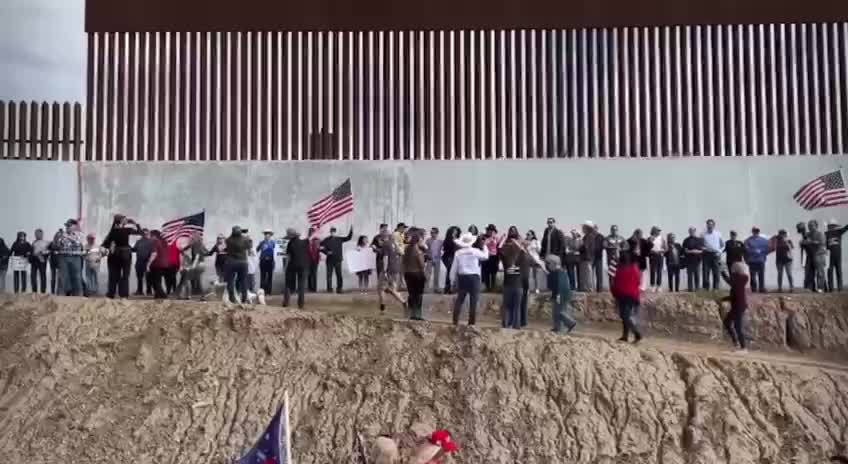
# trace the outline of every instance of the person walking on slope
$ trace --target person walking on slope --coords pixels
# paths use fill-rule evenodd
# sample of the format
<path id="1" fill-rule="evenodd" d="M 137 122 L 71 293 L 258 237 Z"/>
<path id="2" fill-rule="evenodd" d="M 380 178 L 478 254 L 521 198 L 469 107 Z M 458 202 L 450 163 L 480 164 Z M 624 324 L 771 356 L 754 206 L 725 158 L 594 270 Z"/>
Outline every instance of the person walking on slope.
<path id="1" fill-rule="evenodd" d="M 456 252 L 450 268 L 457 286 L 457 295 L 454 302 L 453 315 L 453 325 L 458 325 L 466 295 L 469 297 L 469 314 L 468 325 L 472 326 L 476 324 L 476 314 L 481 285 L 481 262 L 489 258 L 488 251 L 473 247 L 478 238 L 469 233 L 465 233 L 455 242 L 459 248 Z"/>
<path id="2" fill-rule="evenodd" d="M 384 223 L 380 228 L 380 232 L 372 241 L 371 247 L 376 256 L 377 293 L 380 311 L 384 312 L 386 308 L 385 304 L 384 293 L 392 296 L 405 309 L 407 305 L 407 301 L 398 293 L 397 289 L 401 265 L 401 254 L 396 241 L 386 225 Z"/>
<path id="3" fill-rule="evenodd" d="M 743 353 L 747 348 L 744 332 L 744 315 L 747 308 L 747 300 L 746 289 L 749 279 L 749 275 L 748 266 L 743 262 L 736 262 L 731 267 L 729 276 L 726 272 L 722 272 L 722 277 L 730 286 L 730 295 L 723 300 L 730 302 L 731 309 L 724 318 L 723 323 L 725 329 L 730 336 L 735 346 L 737 345 Z"/>
<path id="4" fill-rule="evenodd" d="M 631 252 L 621 252 L 618 269 L 615 275 L 611 292 L 616 301 L 623 326 L 622 336 L 618 341 L 628 342 L 630 333 L 635 335 L 634 343 L 640 343 L 642 336 L 637 325 L 636 320 L 640 304 L 640 290 L 641 276 L 639 265 L 633 260 Z"/>
<path id="5" fill-rule="evenodd" d="M 576 327 L 577 323 L 568 313 L 568 308 L 570 304 L 572 296 L 572 290 L 570 286 L 568 277 L 562 266 L 560 257 L 555 255 L 548 255 L 545 260 L 546 266 L 548 270 L 548 288 L 552 291 L 551 300 L 553 305 L 552 312 L 553 326 L 552 331 L 556 333 L 561 333 L 564 326 L 566 333 L 570 333 Z"/>

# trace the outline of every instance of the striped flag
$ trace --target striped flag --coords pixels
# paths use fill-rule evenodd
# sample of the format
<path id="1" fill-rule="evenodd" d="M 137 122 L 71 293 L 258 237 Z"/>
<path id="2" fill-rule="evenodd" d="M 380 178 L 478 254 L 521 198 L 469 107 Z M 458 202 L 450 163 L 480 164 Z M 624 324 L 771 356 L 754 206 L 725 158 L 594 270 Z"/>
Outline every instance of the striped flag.
<path id="1" fill-rule="evenodd" d="M 181 238 L 190 238 L 195 232 L 199 232 L 202 236 L 204 231 L 205 221 L 205 211 L 194 215 L 181 218 L 163 224 L 161 232 L 163 238 L 169 245 Z"/>
<path id="2" fill-rule="evenodd" d="M 326 224 L 353 211 L 354 201 L 352 192 L 350 178 L 337 187 L 334 191 L 311 206 L 307 213 L 309 224 L 317 229 Z"/>
<path id="3" fill-rule="evenodd" d="M 800 188 L 793 197 L 800 206 L 807 210 L 811 210 L 839 205 L 848 203 L 848 192 L 841 170 L 837 170 L 816 178 L 807 183 Z"/>
<path id="4" fill-rule="evenodd" d="M 608 260 L 608 276 L 610 277 L 614 277 L 616 273 L 617 269 L 617 263 L 618 259 L 617 257 L 613 257 L 609 259 Z"/>

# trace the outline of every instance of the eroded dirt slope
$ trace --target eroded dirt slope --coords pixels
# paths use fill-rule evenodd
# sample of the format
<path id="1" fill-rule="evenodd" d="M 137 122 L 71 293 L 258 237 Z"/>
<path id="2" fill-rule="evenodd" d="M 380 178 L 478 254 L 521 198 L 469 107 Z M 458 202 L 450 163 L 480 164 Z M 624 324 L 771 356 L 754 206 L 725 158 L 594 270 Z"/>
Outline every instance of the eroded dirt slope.
<path id="1" fill-rule="evenodd" d="M 261 431 L 285 389 L 292 395 L 295 461 L 302 463 L 347 463 L 354 430 L 369 436 L 421 426 L 447 426 L 462 445 L 459 463 L 783 463 L 815 463 L 835 452 L 842 452 L 848 439 L 848 376 L 840 372 L 786 364 L 757 362 L 635 348 L 604 341 L 528 331 L 518 334 L 496 330 L 455 330 L 449 326 L 266 309 L 258 311 L 230 310 L 213 305 L 38 298 L 26 297 L 0 305 L 0 463 L 216 463 L 233 457 Z"/>

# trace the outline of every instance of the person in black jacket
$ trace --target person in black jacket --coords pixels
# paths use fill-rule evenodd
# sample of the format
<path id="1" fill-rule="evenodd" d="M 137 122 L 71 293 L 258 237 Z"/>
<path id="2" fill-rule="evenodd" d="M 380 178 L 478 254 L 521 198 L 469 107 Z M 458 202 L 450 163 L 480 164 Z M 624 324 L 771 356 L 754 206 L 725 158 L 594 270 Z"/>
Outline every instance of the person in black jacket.
<path id="1" fill-rule="evenodd" d="M 460 235 L 461 229 L 457 226 L 451 226 L 447 230 L 442 249 L 442 262 L 445 266 L 446 270 L 446 275 L 444 293 L 447 295 L 451 293 L 451 271 L 454 257 L 458 249 L 456 242 Z"/>
<path id="2" fill-rule="evenodd" d="M 544 232 L 541 244 L 541 254 L 540 258 L 544 259 L 547 255 L 555 255 L 564 258 L 565 252 L 565 234 L 560 229 L 556 227 L 556 221 L 553 217 L 547 219 L 547 227 Z"/>
<path id="3" fill-rule="evenodd" d="M 32 245 L 26 241 L 26 232 L 18 232 L 17 239 L 11 248 L 11 256 L 14 258 L 22 259 L 29 261 L 33 251 Z M 13 269 L 14 293 L 24 293 L 27 289 L 27 273 L 25 270 L 21 271 Z"/>
<path id="4" fill-rule="evenodd" d="M 330 230 L 330 236 L 324 239 L 321 243 L 320 250 L 326 257 L 326 268 L 327 290 L 328 293 L 332 292 L 332 276 L 335 271 L 336 278 L 336 292 L 340 295 L 343 291 L 342 263 L 343 259 L 343 244 L 351 240 L 353 236 L 353 228 L 351 227 L 349 233 L 346 237 L 342 237 L 336 236 L 337 229 L 333 226 Z"/>
<path id="5" fill-rule="evenodd" d="M 6 290 L 6 276 L 9 264 L 9 261 L 11 253 L 4 240 L 0 237 L 0 294 L 4 294 Z"/>
<path id="6" fill-rule="evenodd" d="M 641 229 L 636 229 L 630 239 L 628 239 L 628 247 L 632 257 L 638 264 L 640 275 L 640 288 L 644 290 L 643 285 L 641 285 L 643 275 L 648 266 L 648 260 L 653 244 L 652 242 L 643 238 L 643 233 Z"/>
<path id="7" fill-rule="evenodd" d="M 242 229 L 238 226 L 233 226 L 231 235 L 226 239 L 225 244 L 227 252 L 227 267 L 226 276 L 228 296 L 231 303 L 237 303 L 235 296 L 236 288 L 238 288 L 241 298 L 240 300 L 242 304 L 247 304 L 247 279 L 248 265 L 247 256 L 252 244 Z"/>
<path id="8" fill-rule="evenodd" d="M 132 248 L 129 243 L 130 235 L 142 235 L 141 226 L 123 215 L 119 214 L 114 217 L 112 227 L 101 245 L 104 249 L 109 250 L 107 261 L 108 273 L 108 286 L 107 297 L 114 300 L 116 293 L 122 298 L 129 298 L 129 279 L 132 266 Z"/>
<path id="9" fill-rule="evenodd" d="M 285 289 L 282 307 L 288 307 L 290 298 L 292 292 L 296 291 L 298 300 L 298 308 L 303 309 L 305 302 L 305 295 L 306 273 L 310 265 L 310 261 L 308 249 L 308 240 L 300 238 L 300 234 L 293 229 L 289 228 L 286 235 L 288 239 L 286 250 L 286 254 L 288 261 L 285 271 Z"/>

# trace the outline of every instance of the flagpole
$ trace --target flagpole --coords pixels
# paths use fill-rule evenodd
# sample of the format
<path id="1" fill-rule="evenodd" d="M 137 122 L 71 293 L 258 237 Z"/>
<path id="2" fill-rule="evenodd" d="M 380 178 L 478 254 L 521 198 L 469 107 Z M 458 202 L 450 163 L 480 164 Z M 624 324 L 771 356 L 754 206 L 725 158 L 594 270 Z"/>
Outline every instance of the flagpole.
<path id="1" fill-rule="evenodd" d="M 287 389 L 284 394 L 284 409 L 285 431 L 286 436 L 285 438 L 285 442 L 286 464 L 292 464 L 291 449 L 291 436 L 289 420 L 289 397 Z"/>

